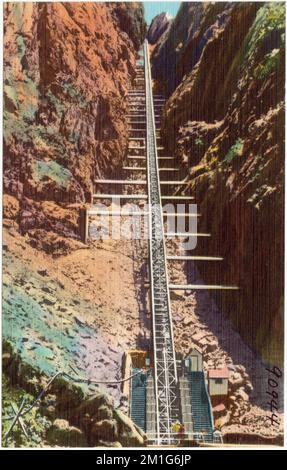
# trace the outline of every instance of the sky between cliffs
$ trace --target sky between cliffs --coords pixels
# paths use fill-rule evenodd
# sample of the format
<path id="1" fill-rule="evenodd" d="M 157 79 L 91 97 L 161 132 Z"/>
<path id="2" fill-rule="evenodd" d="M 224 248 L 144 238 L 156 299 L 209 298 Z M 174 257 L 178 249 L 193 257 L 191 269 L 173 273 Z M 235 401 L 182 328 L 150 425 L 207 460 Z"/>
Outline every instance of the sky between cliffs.
<path id="1" fill-rule="evenodd" d="M 153 18 L 157 15 L 163 12 L 164 12 L 168 13 L 174 17 L 175 17 L 178 10 L 181 2 L 169 1 L 144 1 L 143 4 L 144 4 L 145 14 L 145 18 L 148 25 L 151 23 Z"/>

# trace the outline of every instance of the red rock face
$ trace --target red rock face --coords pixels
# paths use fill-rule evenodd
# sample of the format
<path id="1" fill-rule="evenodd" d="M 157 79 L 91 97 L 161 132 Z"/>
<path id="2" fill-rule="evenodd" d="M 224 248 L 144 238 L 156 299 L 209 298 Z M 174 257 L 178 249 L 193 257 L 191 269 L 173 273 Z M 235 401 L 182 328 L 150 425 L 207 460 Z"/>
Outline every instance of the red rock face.
<path id="1" fill-rule="evenodd" d="M 168 14 L 163 12 L 155 17 L 152 21 L 147 33 L 147 39 L 149 43 L 149 44 L 153 45 L 157 43 L 160 38 L 167 30 L 170 27 L 172 19 Z"/>
<path id="2" fill-rule="evenodd" d="M 224 311 L 230 316 L 244 340 L 264 358 L 272 363 L 281 362 L 283 352 L 283 327 L 282 312 L 283 290 L 283 235 L 284 89 L 284 7 L 278 4 L 268 5 L 250 3 L 224 4 L 195 5 L 189 12 L 190 16 L 183 18 L 184 8 L 180 10 L 167 38 L 154 51 L 154 72 L 162 87 L 168 90 L 165 79 L 168 70 L 163 69 L 156 75 L 162 57 L 177 58 L 176 75 L 170 86 L 175 88 L 168 101 L 164 110 L 162 133 L 169 151 L 177 154 L 179 165 L 190 174 L 190 186 L 196 195 L 200 215 L 199 231 L 211 233 L 211 239 L 201 241 L 196 254 L 223 256 L 225 261 L 216 267 L 214 263 L 199 266 L 205 282 L 238 285 L 240 289 L 238 294 L 223 294 L 218 301 Z M 179 45 L 183 36 L 183 23 L 189 32 L 186 41 Z M 195 49 L 199 53 L 194 61 Z M 216 5 L 221 10 L 216 12 Z"/>
<path id="3" fill-rule="evenodd" d="M 64 205 L 73 203 L 82 204 L 89 200 L 93 189 L 94 176 L 103 176 L 119 169 L 127 146 L 127 127 L 125 118 L 126 94 L 134 75 L 135 53 L 143 39 L 144 25 L 142 9 L 138 3 L 123 4 L 109 3 L 34 3 L 5 4 L 4 73 L 4 187 L 7 193 L 16 197 L 20 203 L 19 221 L 22 231 L 28 230 L 21 207 L 27 204 L 25 198 L 29 198 L 29 206 L 33 206 L 33 229 L 37 229 L 42 204 L 32 202 L 48 200 Z"/>

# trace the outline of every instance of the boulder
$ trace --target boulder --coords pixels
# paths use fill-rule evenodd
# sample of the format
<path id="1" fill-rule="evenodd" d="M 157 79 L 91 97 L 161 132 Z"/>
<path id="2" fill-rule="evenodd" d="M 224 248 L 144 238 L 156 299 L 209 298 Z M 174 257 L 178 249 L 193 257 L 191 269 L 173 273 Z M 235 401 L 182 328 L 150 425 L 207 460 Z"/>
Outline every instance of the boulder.
<path id="1" fill-rule="evenodd" d="M 181 300 L 185 299 L 185 295 L 184 291 L 178 290 L 172 290 L 170 293 L 171 300 Z"/>
<path id="2" fill-rule="evenodd" d="M 249 402 L 249 397 L 247 393 L 245 391 L 243 387 L 239 388 L 236 392 L 236 395 L 237 399 L 242 400 L 247 402 L 248 400 Z"/>
<path id="3" fill-rule="evenodd" d="M 146 438 L 145 434 L 130 418 L 119 410 L 116 410 L 114 414 L 118 424 L 119 436 L 119 440 L 123 447 L 139 447 L 144 446 Z"/>
<path id="4" fill-rule="evenodd" d="M 11 365 L 13 359 L 11 354 L 7 352 L 8 353 L 3 353 L 2 356 L 2 364 L 3 370 L 4 370 Z"/>
<path id="5" fill-rule="evenodd" d="M 194 323 L 194 322 L 193 318 L 188 315 L 184 317 L 182 322 L 184 327 L 188 326 Z"/>
<path id="6" fill-rule="evenodd" d="M 92 439 L 96 442 L 100 440 L 103 441 L 109 442 L 113 442 L 117 440 L 119 436 L 118 434 L 118 430 L 117 421 L 114 419 L 105 419 L 95 423 L 92 427 L 91 431 L 91 435 Z"/>
<path id="7" fill-rule="evenodd" d="M 95 442 L 98 438 L 98 436 L 95 440 L 95 434 L 97 437 L 99 433 L 97 425 L 95 430 L 93 429 L 94 425 L 99 422 L 112 420 L 113 416 L 113 400 L 105 394 L 97 394 L 87 400 L 82 401 L 77 407 L 70 411 L 70 421 L 84 431 L 87 438 L 89 442 Z"/>
<path id="8" fill-rule="evenodd" d="M 229 380 L 229 385 L 232 390 L 233 390 L 243 385 L 244 384 L 244 380 L 242 376 L 239 372 L 234 372 L 236 373 L 231 374 Z"/>
<path id="9" fill-rule="evenodd" d="M 198 330 L 192 337 L 193 341 L 202 345 L 204 345 L 210 342 L 210 341 L 208 338 L 209 335 L 210 337 L 210 333 L 208 333 L 204 330 Z"/>
<path id="10" fill-rule="evenodd" d="M 51 421 L 53 421 L 57 418 L 56 405 L 57 398 L 56 395 L 52 394 L 47 394 L 46 396 L 45 394 L 41 402 L 40 410 L 41 414 L 48 417 Z"/>
<path id="11" fill-rule="evenodd" d="M 62 419 L 56 419 L 48 430 L 46 435 L 47 441 L 53 445 L 68 447 L 86 447 L 87 443 L 84 435 L 82 431 L 74 426 L 70 426 L 69 421 Z"/>
<path id="12" fill-rule="evenodd" d="M 207 338 L 203 339 L 200 341 L 201 346 L 205 347 L 205 353 L 209 353 L 213 352 L 218 348 L 218 344 L 216 340 L 210 340 Z"/>
<path id="13" fill-rule="evenodd" d="M 112 419 L 113 417 L 113 409 L 106 405 L 101 405 L 98 409 L 96 413 L 97 418 L 100 420 L 108 419 Z"/>
<path id="14" fill-rule="evenodd" d="M 3 218 L 14 219 L 18 218 L 19 212 L 19 201 L 14 197 L 7 194 L 4 194 L 3 199 Z"/>
<path id="15" fill-rule="evenodd" d="M 46 417 L 52 420 L 55 420 L 56 416 L 57 416 L 56 407 L 52 405 L 47 405 L 49 406 L 43 407 L 41 409 L 41 413 L 46 416 L 48 416 Z"/>
<path id="16" fill-rule="evenodd" d="M 38 269 L 37 273 L 38 271 L 38 275 L 39 274 L 42 276 L 46 276 L 48 275 L 48 271 L 47 268 L 43 267 L 43 268 Z"/>
<path id="17" fill-rule="evenodd" d="M 62 377 L 58 377 L 54 382 L 52 386 L 52 391 L 57 397 L 57 402 L 56 407 L 58 413 L 68 413 L 72 417 L 76 409 L 80 406 L 84 399 L 84 395 L 83 391 L 80 386 L 73 383 L 68 382 L 64 379 Z M 78 425 L 73 418 L 69 420 L 74 423 L 72 424 Z"/>

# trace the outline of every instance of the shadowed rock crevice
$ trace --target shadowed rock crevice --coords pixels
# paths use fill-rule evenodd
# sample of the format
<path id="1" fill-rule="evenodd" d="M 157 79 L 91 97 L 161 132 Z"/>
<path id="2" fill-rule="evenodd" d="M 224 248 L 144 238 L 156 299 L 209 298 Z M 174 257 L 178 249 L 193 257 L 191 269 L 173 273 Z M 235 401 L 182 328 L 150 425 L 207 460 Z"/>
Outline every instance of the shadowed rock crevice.
<path id="1" fill-rule="evenodd" d="M 283 32 L 285 17 L 284 5 L 277 3 L 217 3 L 186 3 L 182 5 L 168 33 L 161 38 L 152 55 L 154 77 L 158 80 L 157 87 L 165 89 L 170 96 L 163 111 L 162 136 L 169 153 L 174 153 L 183 175 L 187 175 L 201 215 L 199 222 L 199 232 L 212 234 L 209 239 L 200 240 L 194 254 L 224 257 L 224 261 L 215 267 L 213 263 L 198 264 L 203 280 L 208 284 L 238 285 L 240 289 L 235 301 L 233 296 L 223 294 L 221 300 L 222 312 L 228 316 L 247 344 L 269 364 L 283 363 L 283 321 L 282 310 L 283 288 L 283 225 L 284 117 L 284 60 L 285 52 Z"/>

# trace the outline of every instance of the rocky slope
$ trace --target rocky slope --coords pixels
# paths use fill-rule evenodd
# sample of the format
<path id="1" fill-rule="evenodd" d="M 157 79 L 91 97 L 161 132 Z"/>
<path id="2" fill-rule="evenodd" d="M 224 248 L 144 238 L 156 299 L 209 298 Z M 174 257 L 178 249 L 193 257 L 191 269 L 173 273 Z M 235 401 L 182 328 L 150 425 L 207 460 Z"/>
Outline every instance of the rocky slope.
<path id="1" fill-rule="evenodd" d="M 280 364 L 283 357 L 283 326 L 282 313 L 283 291 L 283 164 L 284 146 L 283 142 L 284 120 L 284 5 L 279 3 L 205 3 L 183 3 L 167 35 L 162 37 L 153 53 L 153 73 L 158 82 L 157 86 L 170 95 L 164 110 L 162 132 L 168 151 L 176 154 L 183 176 L 187 176 L 199 206 L 198 211 L 201 215 L 199 226 L 201 232 L 211 233 L 212 237 L 205 242 L 201 241 L 198 254 L 224 256 L 224 261 L 215 268 L 214 263 L 199 266 L 203 279 L 207 282 L 238 285 L 240 289 L 239 294 L 222 294 L 218 300 L 219 306 L 231 319 L 233 324 L 250 347 L 255 350 L 270 364 Z"/>
<path id="2" fill-rule="evenodd" d="M 3 382 L 3 412 L 4 416 L 3 427 L 3 446 L 8 447 L 94 447 L 99 446 L 103 447 L 144 446 L 145 435 L 120 409 L 115 409 L 113 400 L 108 395 L 98 392 L 87 394 L 78 385 L 66 380 L 62 376 L 58 376 L 49 386 L 46 378 L 36 369 L 22 362 L 19 355 L 15 354 L 9 344 L 4 343 L 3 366 L 4 377 Z M 4 438 L 12 421 L 4 419 L 11 416 L 11 402 L 14 406 L 24 399 L 25 401 L 22 422 L 25 432 L 20 428 L 15 427 L 8 437 Z M 47 390 L 36 405 L 31 407 L 41 390 Z M 13 378 L 17 377 L 17 383 Z"/>
<path id="3" fill-rule="evenodd" d="M 177 351 L 182 353 L 183 357 L 188 357 L 194 348 L 202 353 L 205 372 L 209 369 L 227 367 L 229 371 L 229 390 L 227 400 L 221 404 L 220 411 L 214 407 L 214 414 L 215 428 L 220 429 L 224 437 L 224 442 L 235 443 L 239 442 L 253 444 L 270 444 L 283 445 L 283 402 L 282 377 L 280 381 L 280 391 L 278 395 L 278 424 L 271 426 L 270 421 L 270 408 L 267 403 L 266 389 L 268 381 L 268 373 L 264 364 L 257 354 L 248 347 L 230 320 L 227 319 L 217 297 L 211 292 L 205 291 L 189 292 L 173 291 L 171 297 L 174 329 L 175 345 Z M 173 262 L 170 274 L 172 281 L 177 284 L 190 282 L 194 284 L 204 284 L 196 262 L 190 263 L 185 276 L 182 267 L 182 262 Z M 176 250 L 180 255 L 184 252 L 178 246 Z"/>
<path id="4" fill-rule="evenodd" d="M 172 21 L 172 17 L 168 14 L 164 12 L 155 17 L 152 21 L 148 30 L 147 35 L 146 37 L 149 43 L 149 44 L 153 45 L 157 43 L 161 36 L 168 30 L 170 26 Z"/>
<path id="5" fill-rule="evenodd" d="M 75 241 L 70 253 L 55 258 L 32 247 L 28 237 L 20 235 L 13 211 L 4 219 L 3 313 L 3 367 L 4 377 L 3 408 L 4 416 L 11 414 L 11 400 L 19 405 L 24 395 L 29 405 L 56 372 L 65 372 L 76 378 L 103 382 L 121 379 L 123 354 L 129 349 L 150 349 L 150 317 L 148 297 L 149 291 L 145 283 L 147 268 L 146 242 L 106 240 L 87 246 Z M 187 357 L 195 346 L 203 353 L 205 368 L 228 366 L 230 373 L 230 398 L 223 413 L 216 417 L 215 424 L 225 434 L 234 433 L 236 441 L 239 432 L 243 434 L 254 433 L 261 438 L 276 438 L 279 429 L 266 426 L 265 394 L 266 374 L 264 365 L 245 344 L 207 292 L 195 295 L 172 292 L 172 308 L 176 351 Z M 7 442 L 8 446 L 136 446 L 144 444 L 144 436 L 124 414 L 127 410 L 127 397 L 122 394 L 120 384 L 95 384 L 73 381 L 60 377 L 49 389 L 37 407 L 25 416 L 24 422 L 29 430 L 28 440 L 17 427 Z M 176 283 L 187 282 L 180 263 L 174 263 L 170 272 L 171 280 Z M 189 275 L 192 282 L 202 282 L 194 265 Z M 4 435 L 8 428 L 8 422 L 4 422 Z M 176 247 L 170 248 L 170 252 L 176 252 Z"/>
<path id="6" fill-rule="evenodd" d="M 110 240 L 94 243 L 88 247 L 79 242 L 73 241 L 71 253 L 55 258 L 32 247 L 28 236 L 20 235 L 14 214 L 6 215 L 4 222 L 3 299 L 3 314 L 2 325 L 4 352 L 3 365 L 4 379 L 7 386 L 3 394 L 5 416 L 11 413 L 10 406 L 12 397 L 19 404 L 21 395 L 28 393 L 27 402 L 31 403 L 49 379 L 59 372 L 65 372 L 76 378 L 76 382 L 65 379 L 63 387 L 71 390 L 71 396 L 56 385 L 48 390 L 48 397 L 40 402 L 40 409 L 36 409 L 25 418 L 27 426 L 33 420 L 32 433 L 27 441 L 19 430 L 15 429 L 8 444 L 30 445 L 69 445 L 70 430 L 66 426 L 75 426 L 81 430 L 80 443 L 84 439 L 88 446 L 99 445 L 99 441 L 112 442 L 120 441 L 125 446 L 143 442 L 142 434 L 135 430 L 131 421 L 123 425 L 125 419 L 120 410 L 126 412 L 126 397 L 122 394 L 120 384 L 101 383 L 96 385 L 83 382 L 76 383 L 78 378 L 100 382 L 121 380 L 123 355 L 130 349 L 148 347 L 150 323 L 146 313 L 143 296 L 144 280 L 142 275 L 145 251 L 141 244 L 135 247 L 132 241 Z M 100 400 L 99 406 L 108 405 L 108 416 L 98 413 L 95 405 Z M 90 408 L 89 416 L 81 415 L 77 408 L 86 405 Z M 68 423 L 53 423 L 59 419 L 65 419 Z M 96 424 L 99 420 L 118 421 Z M 122 435 L 122 427 L 131 429 Z M 98 398 L 105 392 L 104 403 Z M 109 427 L 113 432 L 105 432 Z M 91 429 L 96 426 L 95 434 Z M 65 428 L 59 431 L 58 426 Z M 90 405 L 91 400 L 96 403 Z"/>
<path id="7" fill-rule="evenodd" d="M 77 220 L 80 206 L 90 200 L 94 177 L 117 171 L 120 166 L 127 147 L 127 129 L 125 117 L 126 93 L 134 77 L 135 53 L 142 41 L 145 27 L 142 6 L 136 2 L 106 3 L 42 3 L 6 3 L 4 10 L 5 35 L 4 40 L 4 189 L 6 193 L 17 198 L 19 205 L 18 223 L 21 233 L 27 233 L 43 248 L 43 231 L 58 233 L 62 236 L 78 237 Z M 48 244 L 49 232 L 45 238 L 45 247 L 53 251 L 55 234 Z M 42 201 L 50 201 L 54 210 L 45 212 Z"/>

